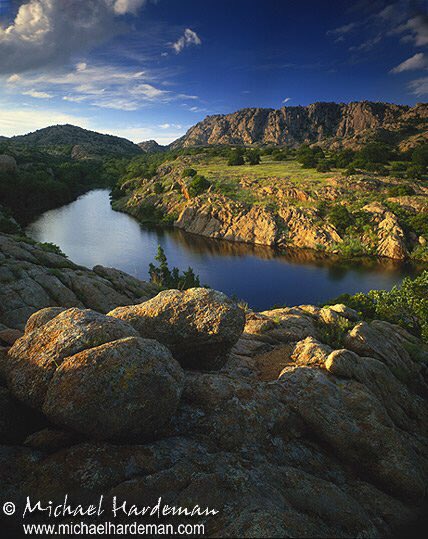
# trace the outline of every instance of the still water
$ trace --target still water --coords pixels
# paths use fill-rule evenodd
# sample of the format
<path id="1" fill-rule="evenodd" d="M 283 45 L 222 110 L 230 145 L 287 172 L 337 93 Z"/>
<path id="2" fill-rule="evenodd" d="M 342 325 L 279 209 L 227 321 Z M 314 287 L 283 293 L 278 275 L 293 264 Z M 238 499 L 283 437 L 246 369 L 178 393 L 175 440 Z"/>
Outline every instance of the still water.
<path id="1" fill-rule="evenodd" d="M 274 305 L 292 305 L 325 301 L 345 292 L 352 293 L 374 289 L 389 289 L 407 275 L 414 275 L 418 272 L 414 267 L 389 261 L 360 261 L 344 262 L 300 250 L 281 255 L 273 249 L 208 239 L 174 230 L 151 229 L 140 225 L 136 220 L 125 214 L 113 211 L 110 206 L 109 191 L 104 189 L 89 192 L 70 204 L 43 214 L 27 228 L 27 233 L 37 241 L 55 243 L 76 263 L 89 267 L 99 264 L 110 267 L 116 267 L 142 279 L 148 279 L 148 264 L 154 261 L 158 244 L 164 248 L 170 265 L 185 269 L 190 265 L 201 278 L 201 283 L 244 300 L 252 307 L 259 310 L 270 308 Z"/>

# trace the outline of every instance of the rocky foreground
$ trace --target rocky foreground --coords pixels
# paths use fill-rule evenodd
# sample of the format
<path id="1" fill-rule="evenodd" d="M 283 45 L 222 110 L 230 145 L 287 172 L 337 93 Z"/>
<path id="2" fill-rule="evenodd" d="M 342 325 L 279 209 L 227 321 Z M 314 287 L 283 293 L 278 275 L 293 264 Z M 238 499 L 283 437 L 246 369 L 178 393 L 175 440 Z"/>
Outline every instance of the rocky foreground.
<path id="1" fill-rule="evenodd" d="M 340 304 L 325 309 L 307 305 L 258 313 L 246 312 L 220 292 L 199 288 L 181 292 L 169 289 L 134 305 L 129 296 L 109 309 L 86 305 L 82 296 L 78 306 L 60 305 L 60 299 L 49 294 L 51 305 L 37 311 L 36 301 L 22 333 L 11 309 L 2 313 L 1 352 L 0 431 L 3 444 L 0 450 L 1 505 L 8 500 L 20 505 L 27 495 L 37 500 L 62 502 L 66 493 L 76 504 L 94 502 L 102 493 L 107 500 L 115 496 L 137 505 L 153 505 L 160 496 L 168 505 L 213 507 L 219 514 L 197 520 L 205 523 L 207 537 L 386 537 L 415 520 L 424 508 L 428 467 L 427 355 L 421 342 L 401 328 L 382 321 L 361 322 L 358 313 Z M 9 237 L 3 237 L 1 268 L 10 267 L 13 245 L 20 257 L 26 248 Z M 82 271 L 82 282 L 100 283 L 92 271 L 61 266 L 61 272 Z M 11 285 L 2 281 L 1 305 L 10 305 Z M 37 283 L 34 266 L 25 269 L 26 278 Z M 43 263 L 30 261 L 42 272 Z M 131 278 L 121 274 L 121 283 Z"/>

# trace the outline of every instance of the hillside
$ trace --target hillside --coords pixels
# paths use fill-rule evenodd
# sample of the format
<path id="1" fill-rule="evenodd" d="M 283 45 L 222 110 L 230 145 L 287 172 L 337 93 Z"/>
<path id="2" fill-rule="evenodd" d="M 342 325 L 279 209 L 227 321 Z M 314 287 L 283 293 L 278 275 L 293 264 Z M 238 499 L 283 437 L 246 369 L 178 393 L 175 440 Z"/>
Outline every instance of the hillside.
<path id="1" fill-rule="evenodd" d="M 285 145 L 294 146 L 304 143 L 320 143 L 327 146 L 343 146 L 355 147 L 373 137 L 392 143 L 400 143 L 403 149 L 428 140 L 428 104 L 419 104 L 413 107 L 385 103 L 363 102 L 354 102 L 349 104 L 323 103 L 316 103 L 306 106 L 283 107 L 279 109 L 254 108 L 240 110 L 232 114 L 209 116 L 188 130 L 184 136 L 171 144 L 172 149 L 194 146 L 217 145 Z"/>
<path id="2" fill-rule="evenodd" d="M 10 142 L 22 144 L 40 148 L 56 147 L 61 146 L 71 146 L 71 156 L 78 159 L 87 157 L 102 156 L 106 154 L 111 155 L 131 156 L 141 154 L 142 150 L 137 145 L 126 139 L 110 135 L 102 134 L 75 126 L 66 124 L 67 125 L 57 125 L 38 130 L 28 134 L 20 136 L 16 136 L 9 139 Z"/>

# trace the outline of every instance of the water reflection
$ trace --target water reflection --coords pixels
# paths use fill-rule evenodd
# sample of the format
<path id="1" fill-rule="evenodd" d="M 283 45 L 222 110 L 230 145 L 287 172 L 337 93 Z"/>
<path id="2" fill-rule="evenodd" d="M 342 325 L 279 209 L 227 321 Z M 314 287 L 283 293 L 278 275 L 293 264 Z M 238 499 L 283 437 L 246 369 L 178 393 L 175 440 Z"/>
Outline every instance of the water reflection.
<path id="1" fill-rule="evenodd" d="M 268 247 L 249 245 L 209 239 L 176 230 L 143 227 L 130 216 L 112 211 L 107 190 L 96 190 L 84 195 L 76 201 L 59 209 L 48 211 L 28 227 L 27 232 L 38 241 L 50 241 L 58 244 L 73 261 L 91 267 L 97 264 L 119 268 L 140 278 L 147 279 L 148 264 L 155 258 L 158 243 L 164 248 L 170 263 L 184 269 L 190 265 L 206 284 L 244 299 L 254 308 L 263 309 L 276 304 L 288 304 L 311 303 L 324 301 L 345 292 L 367 291 L 374 288 L 390 288 L 406 275 L 416 275 L 421 269 L 389 260 L 363 259 L 345 261 L 307 250 L 291 249 L 284 254 Z"/>

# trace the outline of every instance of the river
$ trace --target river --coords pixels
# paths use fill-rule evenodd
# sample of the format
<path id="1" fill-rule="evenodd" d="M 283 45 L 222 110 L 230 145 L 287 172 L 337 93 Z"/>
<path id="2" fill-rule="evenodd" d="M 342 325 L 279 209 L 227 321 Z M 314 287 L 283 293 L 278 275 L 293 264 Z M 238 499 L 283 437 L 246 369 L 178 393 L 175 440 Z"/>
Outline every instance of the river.
<path id="1" fill-rule="evenodd" d="M 154 261 L 158 244 L 164 248 L 170 265 L 185 269 L 190 265 L 201 278 L 201 282 L 245 301 L 253 308 L 259 310 L 267 309 L 275 305 L 293 305 L 326 301 L 343 293 L 366 292 L 371 289 L 389 289 L 407 275 L 417 275 L 417 270 L 413 266 L 388 260 L 365 260 L 343 261 L 302 250 L 295 250 L 283 255 L 270 248 L 208 239 L 175 230 L 143 227 L 133 217 L 111 210 L 108 190 L 100 189 L 87 193 L 68 205 L 44 213 L 27 227 L 27 234 L 38 241 L 56 243 L 74 263 L 90 267 L 99 264 L 120 269 L 142 279 L 148 279 L 148 264 Z"/>

